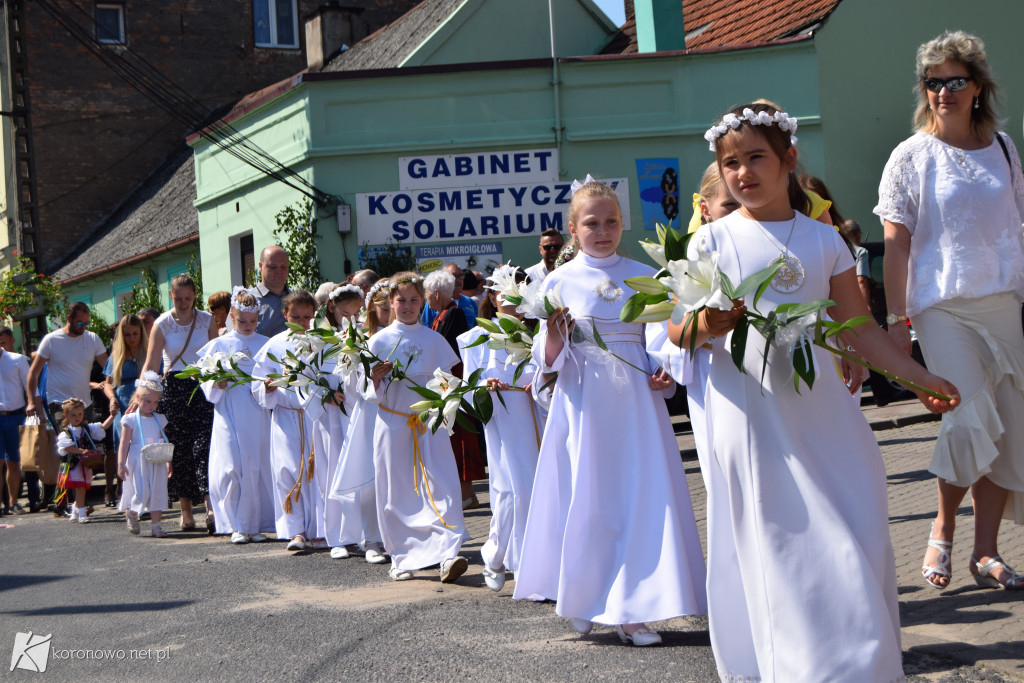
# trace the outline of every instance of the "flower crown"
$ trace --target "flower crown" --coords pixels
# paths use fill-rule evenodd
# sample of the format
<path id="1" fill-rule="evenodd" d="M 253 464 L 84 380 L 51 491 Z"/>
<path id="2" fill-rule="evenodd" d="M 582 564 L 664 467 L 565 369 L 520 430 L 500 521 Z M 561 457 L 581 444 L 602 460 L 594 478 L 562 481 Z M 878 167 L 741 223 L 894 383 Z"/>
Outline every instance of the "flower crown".
<path id="1" fill-rule="evenodd" d="M 241 286 L 233 286 L 230 302 L 230 307 L 242 313 L 259 313 L 259 303 L 249 306 L 242 304 L 239 299 L 239 295 L 242 293 L 249 293 L 248 290 Z"/>
<path id="2" fill-rule="evenodd" d="M 329 295 L 329 300 L 334 301 L 346 292 L 351 292 L 357 294 L 362 298 L 363 292 L 362 288 L 350 283 L 346 283 L 335 288 Z"/>
<path id="3" fill-rule="evenodd" d="M 770 126 L 776 123 L 782 131 L 791 133 L 791 144 L 795 145 L 797 141 L 795 135 L 798 124 L 797 119 L 784 112 L 776 112 L 772 114 L 766 111 L 755 112 L 749 108 L 744 108 L 740 117 L 731 112 L 724 115 L 719 123 L 710 127 L 703 137 L 709 142 L 709 148 L 712 152 L 716 151 L 718 139 L 725 135 L 730 129 L 734 130 L 738 129 L 744 120 L 751 125 L 763 125 Z"/>
<path id="4" fill-rule="evenodd" d="M 66 412 L 75 406 L 79 405 L 84 407 L 86 405 L 82 399 L 75 397 L 71 397 L 61 402 L 61 407 L 64 412 Z"/>
<path id="5" fill-rule="evenodd" d="M 163 383 L 160 375 L 156 372 L 147 370 L 143 372 L 141 377 L 135 381 L 136 388 L 143 388 L 160 393 L 164 391 Z"/>
<path id="6" fill-rule="evenodd" d="M 570 195 L 574 195 L 579 189 L 588 184 L 595 183 L 599 182 L 588 173 L 585 178 L 582 182 L 574 179 L 570 187 Z"/>
<path id="7" fill-rule="evenodd" d="M 370 289 L 366 295 L 364 301 L 366 310 L 369 310 L 374 296 L 382 290 L 390 290 L 389 280 L 385 279 L 381 279 L 376 282 Z"/>

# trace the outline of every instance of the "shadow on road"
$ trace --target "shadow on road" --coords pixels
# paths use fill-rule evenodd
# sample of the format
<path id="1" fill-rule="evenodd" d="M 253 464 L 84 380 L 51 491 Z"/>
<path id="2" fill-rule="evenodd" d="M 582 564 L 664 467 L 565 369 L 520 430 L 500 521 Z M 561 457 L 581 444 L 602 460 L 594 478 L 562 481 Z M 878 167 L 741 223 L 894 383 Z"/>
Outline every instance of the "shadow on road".
<path id="1" fill-rule="evenodd" d="M 190 605 L 194 601 L 188 600 L 182 601 L 145 602 L 122 604 L 104 604 L 84 605 L 80 604 L 66 605 L 60 605 L 37 609 L 4 611 L 3 614 L 22 616 L 101 614 L 136 612 L 162 611 Z"/>

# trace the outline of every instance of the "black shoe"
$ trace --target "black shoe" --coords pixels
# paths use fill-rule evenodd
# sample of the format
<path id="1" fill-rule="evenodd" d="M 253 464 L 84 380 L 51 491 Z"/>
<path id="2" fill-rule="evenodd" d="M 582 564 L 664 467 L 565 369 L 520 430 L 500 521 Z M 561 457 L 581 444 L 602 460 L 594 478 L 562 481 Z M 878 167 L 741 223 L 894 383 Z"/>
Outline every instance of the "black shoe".
<path id="1" fill-rule="evenodd" d="M 29 513 L 35 513 L 39 512 L 42 506 L 38 501 L 30 501 L 29 506 Z"/>
<path id="2" fill-rule="evenodd" d="M 148 511 L 144 511 L 144 512 L 140 514 L 139 519 L 142 520 L 146 520 L 150 519 L 150 512 Z"/>

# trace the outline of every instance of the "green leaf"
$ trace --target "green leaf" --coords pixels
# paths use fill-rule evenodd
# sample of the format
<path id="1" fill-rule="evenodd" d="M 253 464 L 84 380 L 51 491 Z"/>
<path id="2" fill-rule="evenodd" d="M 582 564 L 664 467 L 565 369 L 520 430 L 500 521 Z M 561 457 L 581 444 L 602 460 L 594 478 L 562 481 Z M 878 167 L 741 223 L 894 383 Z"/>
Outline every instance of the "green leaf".
<path id="1" fill-rule="evenodd" d="M 464 346 L 461 348 L 467 349 L 486 344 L 490 341 L 490 336 L 485 334 L 481 335 L 471 343 Z"/>
<path id="2" fill-rule="evenodd" d="M 558 375 L 557 371 L 556 373 L 552 373 L 552 377 L 543 385 L 542 385 L 538 391 L 538 394 L 542 392 L 547 389 L 556 382 Z"/>
<path id="3" fill-rule="evenodd" d="M 812 389 L 815 378 L 815 374 L 813 356 L 813 349 L 809 341 L 805 340 L 802 343 L 794 347 L 793 351 L 792 360 L 796 376 L 794 380 L 796 387 L 797 393 L 799 393 L 799 379 L 803 379 L 809 389 Z"/>
<path id="4" fill-rule="evenodd" d="M 465 383 L 470 387 L 476 387 L 479 383 L 480 378 L 484 371 L 484 368 L 478 368 L 472 372 L 470 376 Z"/>
<path id="5" fill-rule="evenodd" d="M 495 391 L 494 393 L 503 407 L 505 408 L 506 412 L 508 412 L 508 409 L 504 399 L 501 391 Z"/>
<path id="6" fill-rule="evenodd" d="M 634 290 L 646 294 L 659 294 L 666 292 L 666 285 L 659 280 L 649 276 L 638 276 L 625 279 L 625 283 Z"/>
<path id="7" fill-rule="evenodd" d="M 456 422 L 465 429 L 470 432 L 476 434 L 478 431 L 470 419 L 461 410 L 456 413 Z"/>
<path id="8" fill-rule="evenodd" d="M 511 334 L 517 330 L 517 325 L 511 321 L 506 318 L 499 317 L 498 322 L 502 330 L 506 334 Z"/>
<path id="9" fill-rule="evenodd" d="M 763 281 L 758 288 L 753 300 L 753 308 L 755 311 L 758 310 L 758 305 L 761 298 L 771 283 L 771 279 L 770 278 Z"/>
<path id="10" fill-rule="evenodd" d="M 439 400 L 442 398 L 441 394 L 421 386 L 415 385 L 410 385 L 410 389 L 424 398 L 430 400 Z"/>
<path id="11" fill-rule="evenodd" d="M 543 300 L 545 311 L 548 316 L 552 315 L 556 310 L 553 306 L 549 300 L 547 296 L 544 296 Z"/>
<path id="12" fill-rule="evenodd" d="M 674 303 L 666 301 L 660 303 L 650 304 L 645 307 L 640 315 L 636 316 L 631 322 L 642 323 L 661 322 L 670 319 L 672 313 L 675 307 Z"/>
<path id="13" fill-rule="evenodd" d="M 474 392 L 474 404 L 476 408 L 478 418 L 485 424 L 489 422 L 493 413 L 493 402 L 490 393 L 486 387 L 481 387 Z"/>
<path id="14" fill-rule="evenodd" d="M 593 328 L 594 341 L 597 346 L 603 350 L 608 350 L 608 348 L 601 336 L 597 328 L 597 324 L 596 319 Z"/>
<path id="15" fill-rule="evenodd" d="M 746 374 L 743 364 L 746 349 L 749 327 L 748 319 L 744 316 L 739 319 L 732 333 L 730 350 L 732 359 L 735 366 L 742 374 Z"/>
<path id="16" fill-rule="evenodd" d="M 620 320 L 624 322 L 633 322 L 643 311 L 646 305 L 647 296 L 639 292 L 628 298 L 620 311 Z"/>
<path id="17" fill-rule="evenodd" d="M 731 299 L 735 299 L 739 297 L 729 278 L 725 272 L 720 272 L 721 282 L 721 289 L 724 294 Z"/>
<path id="18" fill-rule="evenodd" d="M 758 271 L 744 279 L 735 287 L 734 291 L 736 295 L 730 298 L 739 298 L 743 297 L 756 289 L 762 292 L 761 287 L 770 282 L 781 266 L 782 262 L 776 262 L 761 270 Z"/>
<path id="19" fill-rule="evenodd" d="M 293 331 L 293 332 L 301 334 L 306 332 L 306 328 L 303 328 L 300 324 L 290 322 L 286 322 L 286 327 Z"/>
<path id="20" fill-rule="evenodd" d="M 523 373 L 532 360 L 532 357 L 528 357 L 517 365 L 514 371 L 512 381 L 512 386 L 516 386 Z M 505 400 L 501 399 L 503 404 Z M 499 397 L 500 399 L 500 392 Z"/>
<path id="21" fill-rule="evenodd" d="M 491 320 L 485 318 L 479 317 L 475 320 L 477 320 L 477 325 L 484 329 L 489 333 L 500 333 L 501 329 L 498 325 Z"/>

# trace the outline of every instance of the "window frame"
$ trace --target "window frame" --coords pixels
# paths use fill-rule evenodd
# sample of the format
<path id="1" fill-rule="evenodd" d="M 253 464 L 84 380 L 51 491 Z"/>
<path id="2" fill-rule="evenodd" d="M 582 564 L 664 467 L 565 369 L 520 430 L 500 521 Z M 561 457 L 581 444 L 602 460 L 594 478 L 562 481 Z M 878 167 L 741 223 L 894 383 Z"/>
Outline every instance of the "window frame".
<path id="1" fill-rule="evenodd" d="M 124 3 L 110 2 L 96 2 L 94 8 L 95 37 L 97 42 L 102 45 L 127 45 L 126 24 L 126 9 Z M 101 38 L 99 34 L 99 14 L 100 10 L 112 10 L 117 12 L 119 23 L 119 34 L 120 40 L 111 40 Z"/>
<path id="2" fill-rule="evenodd" d="M 122 310 L 123 303 L 128 300 L 124 295 L 132 293 L 134 286 L 139 283 L 139 279 L 135 278 L 117 282 L 112 284 L 112 289 L 115 313 L 115 321 L 120 320 L 123 315 Z"/>
<path id="3" fill-rule="evenodd" d="M 280 49 L 297 50 L 301 48 L 298 17 L 298 0 L 283 0 L 291 2 L 292 8 L 292 27 L 294 40 L 294 44 L 282 44 L 277 42 L 278 29 L 277 22 L 276 3 L 281 0 L 253 0 L 251 5 L 253 17 L 252 27 L 253 31 L 253 43 L 256 48 L 267 49 Z M 255 9 L 256 3 L 260 3 L 266 7 L 270 23 L 269 30 L 271 39 L 269 43 L 260 42 L 256 35 L 256 14 Z"/>

